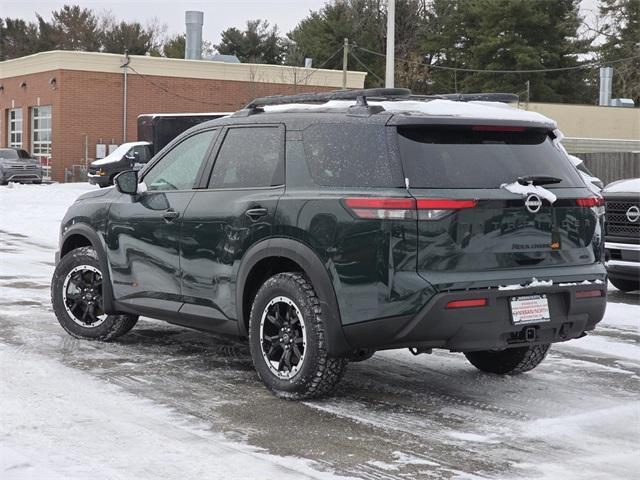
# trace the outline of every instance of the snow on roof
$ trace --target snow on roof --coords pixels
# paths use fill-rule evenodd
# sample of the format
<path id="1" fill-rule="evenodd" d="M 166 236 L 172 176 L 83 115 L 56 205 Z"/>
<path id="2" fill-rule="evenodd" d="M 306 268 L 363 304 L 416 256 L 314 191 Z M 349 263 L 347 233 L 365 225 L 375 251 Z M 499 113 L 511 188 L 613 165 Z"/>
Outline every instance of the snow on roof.
<path id="1" fill-rule="evenodd" d="M 369 105 L 380 105 L 387 111 L 391 113 L 399 113 L 438 116 L 449 116 L 473 119 L 477 118 L 503 120 L 526 121 L 547 124 L 551 127 L 556 128 L 556 121 L 538 113 L 519 109 L 505 103 L 480 101 L 463 102 L 439 99 L 427 101 L 412 100 L 396 101 L 369 101 Z M 319 104 L 290 104 L 265 106 L 264 110 L 268 112 L 275 112 L 307 110 L 329 110 L 342 111 L 355 103 L 355 101 L 347 100 L 334 100 Z"/>

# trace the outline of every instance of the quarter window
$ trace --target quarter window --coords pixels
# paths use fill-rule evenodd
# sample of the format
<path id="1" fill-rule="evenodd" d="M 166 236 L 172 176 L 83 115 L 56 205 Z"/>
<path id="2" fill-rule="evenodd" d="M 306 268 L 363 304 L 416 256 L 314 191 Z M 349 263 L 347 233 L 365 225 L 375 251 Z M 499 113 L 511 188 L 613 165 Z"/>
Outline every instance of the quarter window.
<path id="1" fill-rule="evenodd" d="M 178 144 L 153 166 L 145 176 L 144 181 L 149 190 L 187 190 L 193 188 L 209 147 L 215 135 L 215 130 L 208 130 L 191 136 Z"/>
<path id="2" fill-rule="evenodd" d="M 385 126 L 341 124 L 317 124 L 306 128 L 303 133 L 305 157 L 312 179 L 317 185 L 339 187 L 392 187 L 398 185 L 397 174 L 394 170 L 387 148 L 385 130 Z"/>
<path id="3" fill-rule="evenodd" d="M 241 127 L 228 130 L 217 157 L 209 184 L 209 188 L 242 188 L 275 186 L 284 184 L 284 156 L 283 152 L 284 138 L 284 130 L 278 127 Z"/>
<path id="4" fill-rule="evenodd" d="M 31 150 L 34 157 L 39 159 L 44 164 L 48 165 L 51 154 L 51 106 L 32 107 Z"/>
<path id="5" fill-rule="evenodd" d="M 8 112 L 7 135 L 8 141 L 8 147 L 18 148 L 22 148 L 22 142 L 23 122 L 22 109 L 17 108 L 15 109 L 10 109 Z"/>

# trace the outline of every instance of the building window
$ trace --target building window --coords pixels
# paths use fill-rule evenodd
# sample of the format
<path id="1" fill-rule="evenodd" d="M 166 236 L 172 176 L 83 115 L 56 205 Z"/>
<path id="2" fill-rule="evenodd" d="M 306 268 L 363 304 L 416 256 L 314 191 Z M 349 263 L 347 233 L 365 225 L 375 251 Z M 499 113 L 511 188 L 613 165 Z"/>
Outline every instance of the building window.
<path id="1" fill-rule="evenodd" d="M 8 110 L 7 136 L 8 142 L 8 147 L 22 148 L 22 140 L 23 124 L 22 109 L 18 108 Z"/>
<path id="2" fill-rule="evenodd" d="M 51 106 L 32 107 L 31 152 L 34 157 L 39 159 L 43 165 L 49 165 L 49 161 L 51 156 Z"/>

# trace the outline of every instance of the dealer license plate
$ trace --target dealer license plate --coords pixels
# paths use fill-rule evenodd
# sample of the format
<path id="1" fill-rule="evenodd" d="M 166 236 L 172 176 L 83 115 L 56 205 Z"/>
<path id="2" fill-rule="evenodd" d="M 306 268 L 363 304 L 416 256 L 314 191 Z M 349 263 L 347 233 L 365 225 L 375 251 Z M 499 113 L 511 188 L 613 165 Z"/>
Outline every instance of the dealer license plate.
<path id="1" fill-rule="evenodd" d="M 510 298 L 513 325 L 518 325 L 534 323 L 546 322 L 550 321 L 550 316 L 547 295 L 529 295 L 525 296 L 514 297 Z"/>

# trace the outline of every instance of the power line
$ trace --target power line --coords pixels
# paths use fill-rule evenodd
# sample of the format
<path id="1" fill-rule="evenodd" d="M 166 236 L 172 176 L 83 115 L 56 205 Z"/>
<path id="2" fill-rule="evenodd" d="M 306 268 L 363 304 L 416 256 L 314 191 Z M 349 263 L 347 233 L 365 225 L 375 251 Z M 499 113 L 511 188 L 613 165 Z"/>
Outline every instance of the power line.
<path id="1" fill-rule="evenodd" d="M 366 64 L 359 59 L 352 51 L 352 49 L 348 49 L 350 54 L 366 71 L 372 75 L 377 79 L 384 84 L 384 80 L 370 69 L 369 68 Z"/>
<path id="2" fill-rule="evenodd" d="M 299 81 L 295 81 L 294 85 L 298 85 L 306 81 L 310 76 L 314 74 L 319 70 L 321 69 L 333 59 L 337 54 L 343 50 L 343 46 L 340 46 L 334 53 L 323 62 L 320 66 L 313 69 L 313 71 L 309 72 L 304 78 Z"/>
<path id="3" fill-rule="evenodd" d="M 450 67 L 438 65 L 433 65 L 422 62 L 418 62 L 397 57 L 396 62 L 402 62 L 422 66 L 429 68 L 451 71 L 457 71 L 477 73 L 509 73 L 513 74 L 522 73 L 540 73 L 551 72 L 566 71 L 597 67 L 603 65 L 607 65 L 614 64 L 636 59 L 640 59 L 640 55 L 628 57 L 605 62 L 598 61 L 588 62 L 584 64 L 576 66 L 545 69 L 515 70 L 476 69 L 457 67 Z M 386 58 L 385 54 L 367 49 L 354 44 L 353 47 L 368 53 L 381 57 Z"/>
<path id="4" fill-rule="evenodd" d="M 197 103 L 202 103 L 212 105 L 214 105 L 219 108 L 221 106 L 219 102 L 212 102 L 205 100 L 201 98 L 194 98 L 185 96 L 174 92 L 163 86 L 158 84 L 149 78 L 142 74 L 137 71 L 129 64 L 127 69 L 129 69 L 139 76 L 145 81 L 159 89 L 168 94 L 176 97 L 180 99 L 189 101 Z M 236 104 L 225 104 L 226 106 L 230 106 L 236 109 Z"/>

